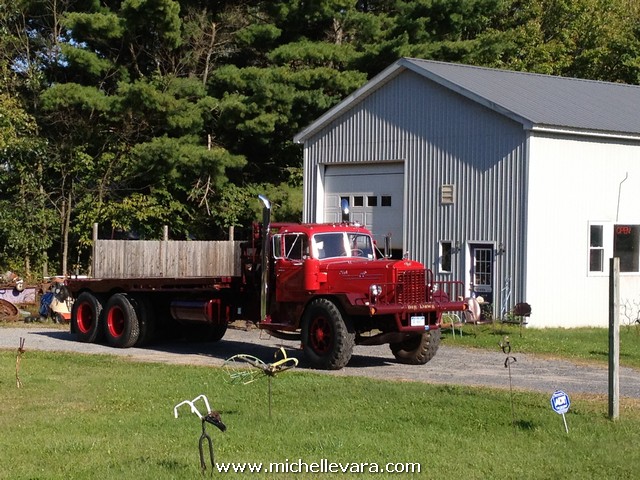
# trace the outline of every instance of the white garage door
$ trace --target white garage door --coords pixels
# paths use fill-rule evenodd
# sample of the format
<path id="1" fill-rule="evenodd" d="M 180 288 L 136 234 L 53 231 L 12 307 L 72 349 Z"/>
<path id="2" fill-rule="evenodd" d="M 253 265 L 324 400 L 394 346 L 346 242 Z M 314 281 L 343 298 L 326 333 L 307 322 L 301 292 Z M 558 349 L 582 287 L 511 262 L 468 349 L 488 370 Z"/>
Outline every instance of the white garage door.
<path id="1" fill-rule="evenodd" d="M 403 242 L 402 234 L 403 228 L 403 181 L 404 175 L 402 163 L 380 163 L 374 164 L 326 166 L 325 173 L 325 222 L 340 222 L 342 218 L 341 207 L 341 201 L 344 197 L 349 200 L 350 210 L 350 220 L 364 225 L 372 231 L 378 241 L 382 241 L 382 237 L 390 233 L 392 237 L 392 245 L 394 249 L 402 248 Z"/>

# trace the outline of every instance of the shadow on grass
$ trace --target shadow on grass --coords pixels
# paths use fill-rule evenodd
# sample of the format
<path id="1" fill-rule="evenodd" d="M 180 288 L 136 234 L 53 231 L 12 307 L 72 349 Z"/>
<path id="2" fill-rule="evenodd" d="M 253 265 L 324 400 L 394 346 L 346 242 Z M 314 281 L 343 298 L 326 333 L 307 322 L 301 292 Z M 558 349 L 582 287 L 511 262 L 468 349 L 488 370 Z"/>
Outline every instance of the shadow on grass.
<path id="1" fill-rule="evenodd" d="M 603 351 L 599 351 L 591 350 L 590 352 L 589 350 L 589 355 L 596 356 L 608 357 L 608 352 Z"/>
<path id="2" fill-rule="evenodd" d="M 533 421 L 525 420 L 517 420 L 515 423 L 515 427 L 521 430 L 526 431 L 531 431 L 535 430 L 536 426 Z"/>

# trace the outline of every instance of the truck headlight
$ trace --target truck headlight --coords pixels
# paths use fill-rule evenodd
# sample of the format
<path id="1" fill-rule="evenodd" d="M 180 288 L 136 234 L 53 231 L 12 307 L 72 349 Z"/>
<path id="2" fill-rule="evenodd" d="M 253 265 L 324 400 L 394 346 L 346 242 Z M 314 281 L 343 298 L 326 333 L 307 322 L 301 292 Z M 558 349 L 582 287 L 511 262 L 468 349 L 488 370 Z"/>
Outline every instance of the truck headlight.
<path id="1" fill-rule="evenodd" d="M 382 288 L 380 285 L 372 284 L 370 287 L 370 296 L 372 299 L 377 297 L 381 295 L 382 293 Z"/>

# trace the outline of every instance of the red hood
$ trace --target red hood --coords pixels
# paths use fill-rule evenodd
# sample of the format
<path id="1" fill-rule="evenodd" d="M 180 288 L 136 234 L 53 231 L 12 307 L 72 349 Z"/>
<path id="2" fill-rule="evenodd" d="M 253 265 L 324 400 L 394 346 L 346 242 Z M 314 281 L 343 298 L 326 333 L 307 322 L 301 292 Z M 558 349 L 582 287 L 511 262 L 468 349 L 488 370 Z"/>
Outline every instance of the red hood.
<path id="1" fill-rule="evenodd" d="M 332 292 L 353 292 L 368 293 L 371 284 L 378 284 L 382 286 L 397 282 L 398 272 L 411 271 L 423 272 L 425 268 L 420 262 L 409 260 L 392 260 L 388 259 L 376 260 L 371 260 L 356 258 L 343 259 L 335 258 L 321 262 L 319 271 L 327 271 L 327 277 L 326 290 Z"/>

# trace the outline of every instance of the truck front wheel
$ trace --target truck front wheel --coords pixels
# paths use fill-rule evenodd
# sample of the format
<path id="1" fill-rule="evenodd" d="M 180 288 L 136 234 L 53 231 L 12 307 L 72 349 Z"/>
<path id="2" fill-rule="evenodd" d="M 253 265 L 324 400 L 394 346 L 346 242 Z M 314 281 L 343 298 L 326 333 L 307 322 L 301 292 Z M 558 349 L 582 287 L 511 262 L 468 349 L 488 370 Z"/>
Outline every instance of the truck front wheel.
<path id="1" fill-rule="evenodd" d="M 441 335 L 440 329 L 436 329 L 423 332 L 422 334 L 413 335 L 398 343 L 394 343 L 390 344 L 391 351 L 397 360 L 401 363 L 415 365 L 425 364 L 434 357 L 439 346 Z"/>
<path id="2" fill-rule="evenodd" d="M 93 343 L 99 341 L 102 335 L 101 322 L 103 306 L 97 297 L 91 293 L 87 292 L 82 292 L 74 302 L 71 314 L 71 332 L 75 334 L 78 341 L 86 343 Z"/>
<path id="3" fill-rule="evenodd" d="M 126 294 L 119 293 L 113 295 L 108 301 L 105 307 L 105 334 L 107 342 L 110 346 L 120 348 L 128 348 L 134 345 L 138 340 L 140 333 L 140 326 L 136 311 Z"/>
<path id="4" fill-rule="evenodd" d="M 336 370 L 343 368 L 351 358 L 355 341 L 355 333 L 353 327 L 345 321 L 338 307 L 328 299 L 315 299 L 307 308 L 302 319 L 302 339 L 303 349 L 306 357 L 314 368 Z"/>

